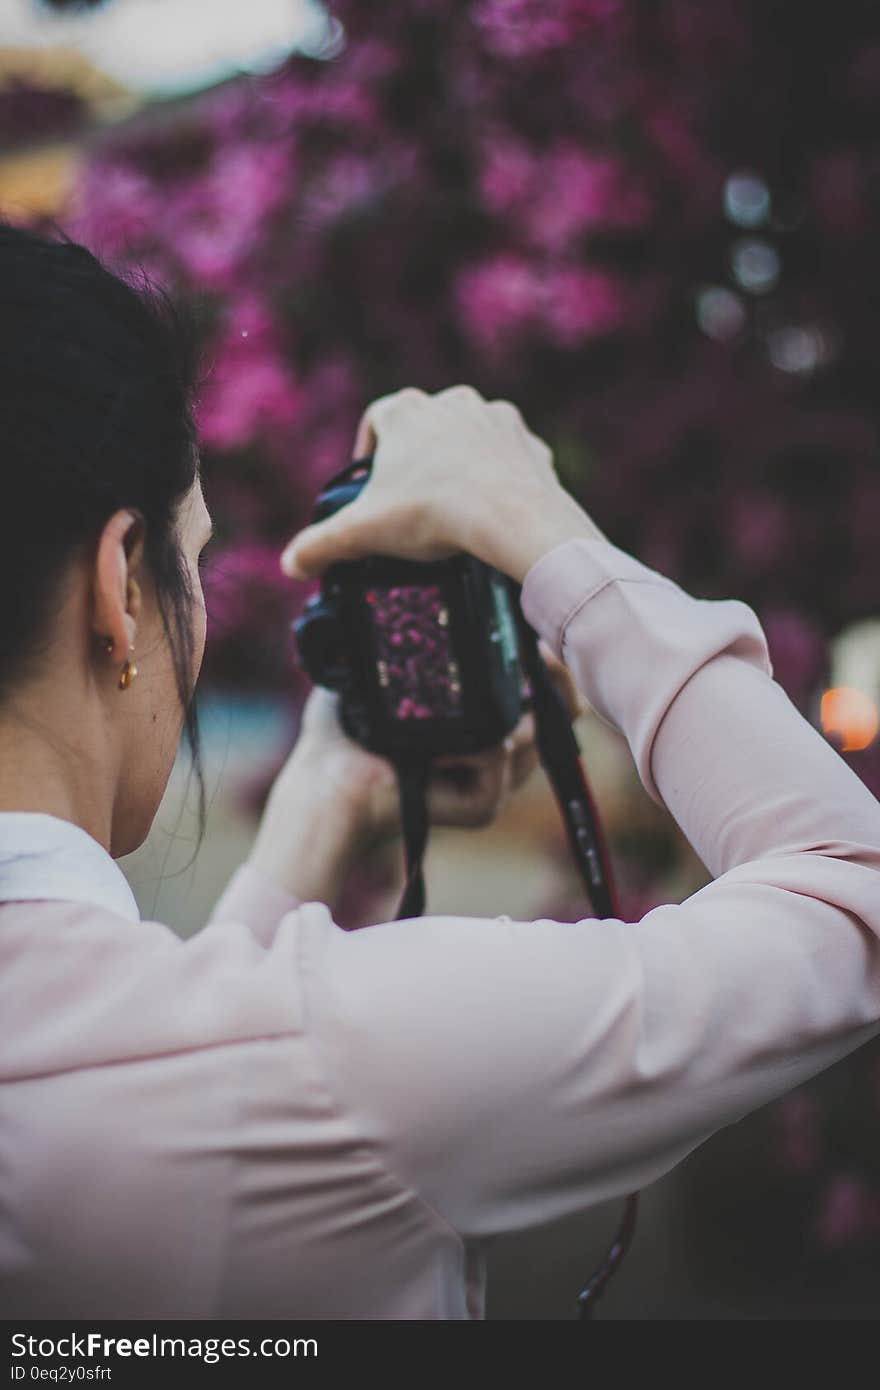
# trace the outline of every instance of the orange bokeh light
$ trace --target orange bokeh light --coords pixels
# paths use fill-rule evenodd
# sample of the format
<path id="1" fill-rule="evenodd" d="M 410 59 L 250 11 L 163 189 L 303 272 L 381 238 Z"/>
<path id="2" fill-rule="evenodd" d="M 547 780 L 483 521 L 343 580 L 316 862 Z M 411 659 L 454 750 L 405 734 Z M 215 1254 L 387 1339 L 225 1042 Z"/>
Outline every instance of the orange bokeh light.
<path id="1" fill-rule="evenodd" d="M 827 735 L 834 735 L 840 743 L 840 750 L 844 752 L 861 750 L 867 747 L 875 737 L 880 727 L 880 719 L 876 702 L 864 692 L 851 687 L 842 686 L 826 690 L 822 696 L 820 716 L 823 731 Z"/>

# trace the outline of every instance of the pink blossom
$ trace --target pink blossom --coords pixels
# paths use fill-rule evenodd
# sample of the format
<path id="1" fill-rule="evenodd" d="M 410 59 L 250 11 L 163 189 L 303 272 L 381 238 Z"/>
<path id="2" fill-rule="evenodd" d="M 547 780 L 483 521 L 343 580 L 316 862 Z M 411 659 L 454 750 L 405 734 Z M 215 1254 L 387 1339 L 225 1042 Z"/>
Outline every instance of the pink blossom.
<path id="1" fill-rule="evenodd" d="M 329 163 L 310 181 L 303 198 L 303 217 L 313 226 L 322 227 L 338 219 L 359 205 L 370 200 L 381 188 L 387 185 L 389 170 L 373 158 L 355 153 L 345 153 Z"/>
<path id="2" fill-rule="evenodd" d="M 161 218 L 160 233 L 174 249 L 186 270 L 199 284 L 217 289 L 232 289 L 240 263 L 256 248 L 268 215 L 286 195 L 291 170 L 286 153 L 277 147 L 241 144 L 219 148 L 209 171 L 169 196 Z"/>
<path id="3" fill-rule="evenodd" d="M 586 231 L 597 228 L 630 229 L 644 225 L 652 209 L 646 194 L 620 160 L 606 153 L 587 152 L 566 140 L 543 156 L 515 139 L 496 137 L 487 142 L 479 185 L 486 205 L 499 216 L 517 216 L 532 243 L 551 253 L 563 253 Z"/>
<path id="4" fill-rule="evenodd" d="M 148 176 L 134 166 L 118 160 L 96 162 L 88 167 L 73 196 L 68 224 L 68 232 L 84 243 L 98 255 L 116 259 L 135 251 L 151 232 L 159 211 L 160 195 Z"/>
<path id="5" fill-rule="evenodd" d="M 578 267 L 563 267 L 551 270 L 546 277 L 544 289 L 544 317 L 548 337 L 560 347 L 574 347 L 585 341 L 608 333 L 621 326 L 625 318 L 623 297 L 616 281 L 603 271 Z"/>
<path id="6" fill-rule="evenodd" d="M 489 349 L 500 348 L 509 333 L 519 333 L 539 311 L 544 296 L 541 275 L 529 261 L 511 254 L 502 254 L 477 266 L 464 270 L 457 278 L 454 291 L 458 312 L 466 332 L 478 343 Z"/>
<path id="7" fill-rule="evenodd" d="M 398 43 L 373 35 L 364 35 L 349 49 L 343 82 L 357 85 L 358 90 L 368 90 L 385 81 L 400 70 L 404 61 L 402 49 Z"/>
<path id="8" fill-rule="evenodd" d="M 201 388 L 196 413 L 198 426 L 203 443 L 210 448 L 227 449 L 244 446 L 256 438 L 290 430 L 300 413 L 302 401 L 301 392 L 281 358 L 267 344 L 230 336 L 218 348 Z"/>
<path id="9" fill-rule="evenodd" d="M 321 230 L 328 225 L 343 219 L 356 209 L 374 202 L 389 190 L 409 184 L 418 174 L 420 156 L 417 146 L 406 139 L 387 142 L 379 153 L 367 155 L 349 150 L 327 161 L 310 178 L 304 187 L 299 217 L 302 226 L 311 230 Z"/>
<path id="10" fill-rule="evenodd" d="M 495 135 L 485 146 L 479 180 L 483 201 L 490 210 L 499 214 L 505 214 L 528 205 L 534 191 L 536 180 L 536 161 L 534 153 L 525 143 L 509 136 Z"/>
<path id="11" fill-rule="evenodd" d="M 503 58 L 517 59 L 539 54 L 543 51 L 565 47 L 579 36 L 599 29 L 618 17 L 623 9 L 622 0 L 481 0 L 473 6 L 472 20 L 482 33 L 488 49 Z"/>
<path id="12" fill-rule="evenodd" d="M 542 268 L 508 253 L 465 272 L 458 278 L 455 290 L 458 312 L 466 332 L 484 347 L 492 351 L 508 346 L 511 338 L 529 332 L 545 337 L 560 347 L 571 347 L 617 328 L 623 319 L 623 297 L 615 281 L 603 271 L 575 266 Z"/>
<path id="13" fill-rule="evenodd" d="M 264 298 L 243 283 L 233 290 L 224 310 L 225 334 L 231 346 L 238 348 L 243 356 L 247 356 L 257 346 L 278 347 L 278 326 Z"/>
<path id="14" fill-rule="evenodd" d="M 294 127 L 311 122 L 326 125 L 346 125 L 360 129 L 371 126 L 376 120 L 376 105 L 374 96 L 368 89 L 351 82 L 338 82 L 332 86 L 327 83 L 303 83 L 289 80 L 277 83 L 270 90 L 269 98 L 273 112 L 291 123 Z"/>
<path id="15" fill-rule="evenodd" d="M 267 603 L 279 612 L 292 602 L 290 581 L 280 572 L 279 559 L 282 547 L 249 540 L 231 546 L 215 555 L 203 573 L 203 583 L 209 628 L 209 641 L 214 642 L 245 632 L 258 620 L 262 627 L 267 627 Z"/>
<path id="16" fill-rule="evenodd" d="M 618 159 L 606 154 L 590 154 L 570 144 L 560 145 L 540 166 L 526 223 L 535 242 L 551 252 L 563 252 L 580 233 L 593 228 L 620 229 L 638 228 L 646 222 L 650 214 L 650 204 L 646 195 Z"/>
<path id="17" fill-rule="evenodd" d="M 243 128 L 265 100 L 262 85 L 252 80 L 243 79 L 235 83 L 227 84 L 214 91 L 209 91 L 198 104 L 198 115 L 218 144 L 239 139 Z"/>

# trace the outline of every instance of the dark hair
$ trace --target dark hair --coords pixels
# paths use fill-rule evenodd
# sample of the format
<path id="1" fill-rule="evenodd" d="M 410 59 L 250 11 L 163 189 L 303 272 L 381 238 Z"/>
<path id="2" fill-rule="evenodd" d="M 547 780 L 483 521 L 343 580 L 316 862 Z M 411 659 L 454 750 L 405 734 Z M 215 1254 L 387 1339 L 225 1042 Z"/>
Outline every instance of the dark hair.
<path id="1" fill-rule="evenodd" d="M 0 622 L 0 700 L 44 657 L 64 573 L 77 554 L 96 543 L 109 517 L 121 507 L 139 512 L 144 528 L 144 553 L 171 650 L 193 767 L 199 788 L 199 845 L 205 832 L 205 797 L 196 701 L 191 687 L 193 590 L 175 533 L 177 508 L 193 484 L 200 465 L 191 405 L 198 369 L 196 318 L 143 276 L 122 278 L 62 233 L 52 239 L 0 222 Z"/>

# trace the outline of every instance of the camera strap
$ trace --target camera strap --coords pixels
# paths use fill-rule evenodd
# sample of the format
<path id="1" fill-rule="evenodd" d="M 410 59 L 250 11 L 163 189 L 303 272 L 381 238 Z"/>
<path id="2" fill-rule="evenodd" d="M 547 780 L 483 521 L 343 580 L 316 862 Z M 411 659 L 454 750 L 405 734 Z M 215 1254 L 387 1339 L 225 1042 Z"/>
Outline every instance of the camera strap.
<path id="1" fill-rule="evenodd" d="M 427 793 L 431 759 L 421 756 L 413 756 L 408 758 L 400 757 L 393 760 L 399 789 L 406 872 L 405 887 L 398 908 L 396 920 L 421 916 L 425 906 L 425 892 L 422 862 L 426 848 L 429 824 L 428 819 Z"/>
<path id="2" fill-rule="evenodd" d="M 520 627 L 520 649 L 531 690 L 538 754 L 551 784 L 564 821 L 573 856 L 589 895 L 596 917 L 619 916 L 604 844 L 598 829 L 597 814 L 580 759 L 580 752 L 565 702 L 554 683 L 541 656 L 535 632 L 522 615 L 518 586 L 512 585 Z M 425 905 L 425 889 L 422 863 L 428 838 L 427 791 L 431 760 L 421 755 L 393 759 L 399 787 L 406 871 L 405 887 L 398 907 L 397 920 L 422 915 Z"/>
<path id="3" fill-rule="evenodd" d="M 580 751 L 563 696 L 555 685 L 539 650 L 537 635 L 522 613 L 519 586 L 511 584 L 519 625 L 523 666 L 531 688 L 537 747 L 541 762 L 550 781 L 564 821 L 574 859 L 589 894 L 595 915 L 602 918 L 620 916 L 603 839 L 598 829 L 598 818 L 580 758 Z"/>
<path id="4" fill-rule="evenodd" d="M 539 757 L 551 784 L 564 821 L 572 853 L 597 917 L 618 917 L 611 873 L 598 818 L 580 758 L 580 752 L 565 702 L 554 683 L 541 656 L 536 633 L 522 613 L 521 586 L 508 578 L 507 582 L 519 630 L 521 663 L 530 685 Z M 406 867 L 406 885 L 398 908 L 398 919 L 421 915 L 426 902 L 422 864 L 428 836 L 427 790 L 431 759 L 418 755 L 393 759 L 399 787 Z M 373 454 L 356 459 L 329 482 L 339 485 L 372 466 Z"/>

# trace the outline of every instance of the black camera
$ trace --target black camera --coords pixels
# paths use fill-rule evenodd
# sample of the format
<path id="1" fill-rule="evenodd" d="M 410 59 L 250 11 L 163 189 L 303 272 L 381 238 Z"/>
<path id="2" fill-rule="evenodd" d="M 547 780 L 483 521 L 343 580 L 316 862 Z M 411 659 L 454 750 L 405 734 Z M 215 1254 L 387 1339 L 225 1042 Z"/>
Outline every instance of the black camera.
<path id="1" fill-rule="evenodd" d="M 371 750 L 391 758 L 473 753 L 497 744 L 515 727 L 529 703 L 529 684 L 522 667 L 518 607 L 507 577 L 470 555 L 460 554 L 439 562 L 413 562 L 378 555 L 331 565 L 321 578 L 320 592 L 308 600 L 301 617 L 293 623 L 300 661 L 314 682 L 340 692 L 340 722 L 348 735 Z M 323 520 L 354 500 L 369 478 L 372 456 L 355 461 L 328 482 L 317 499 L 312 521 Z"/>

